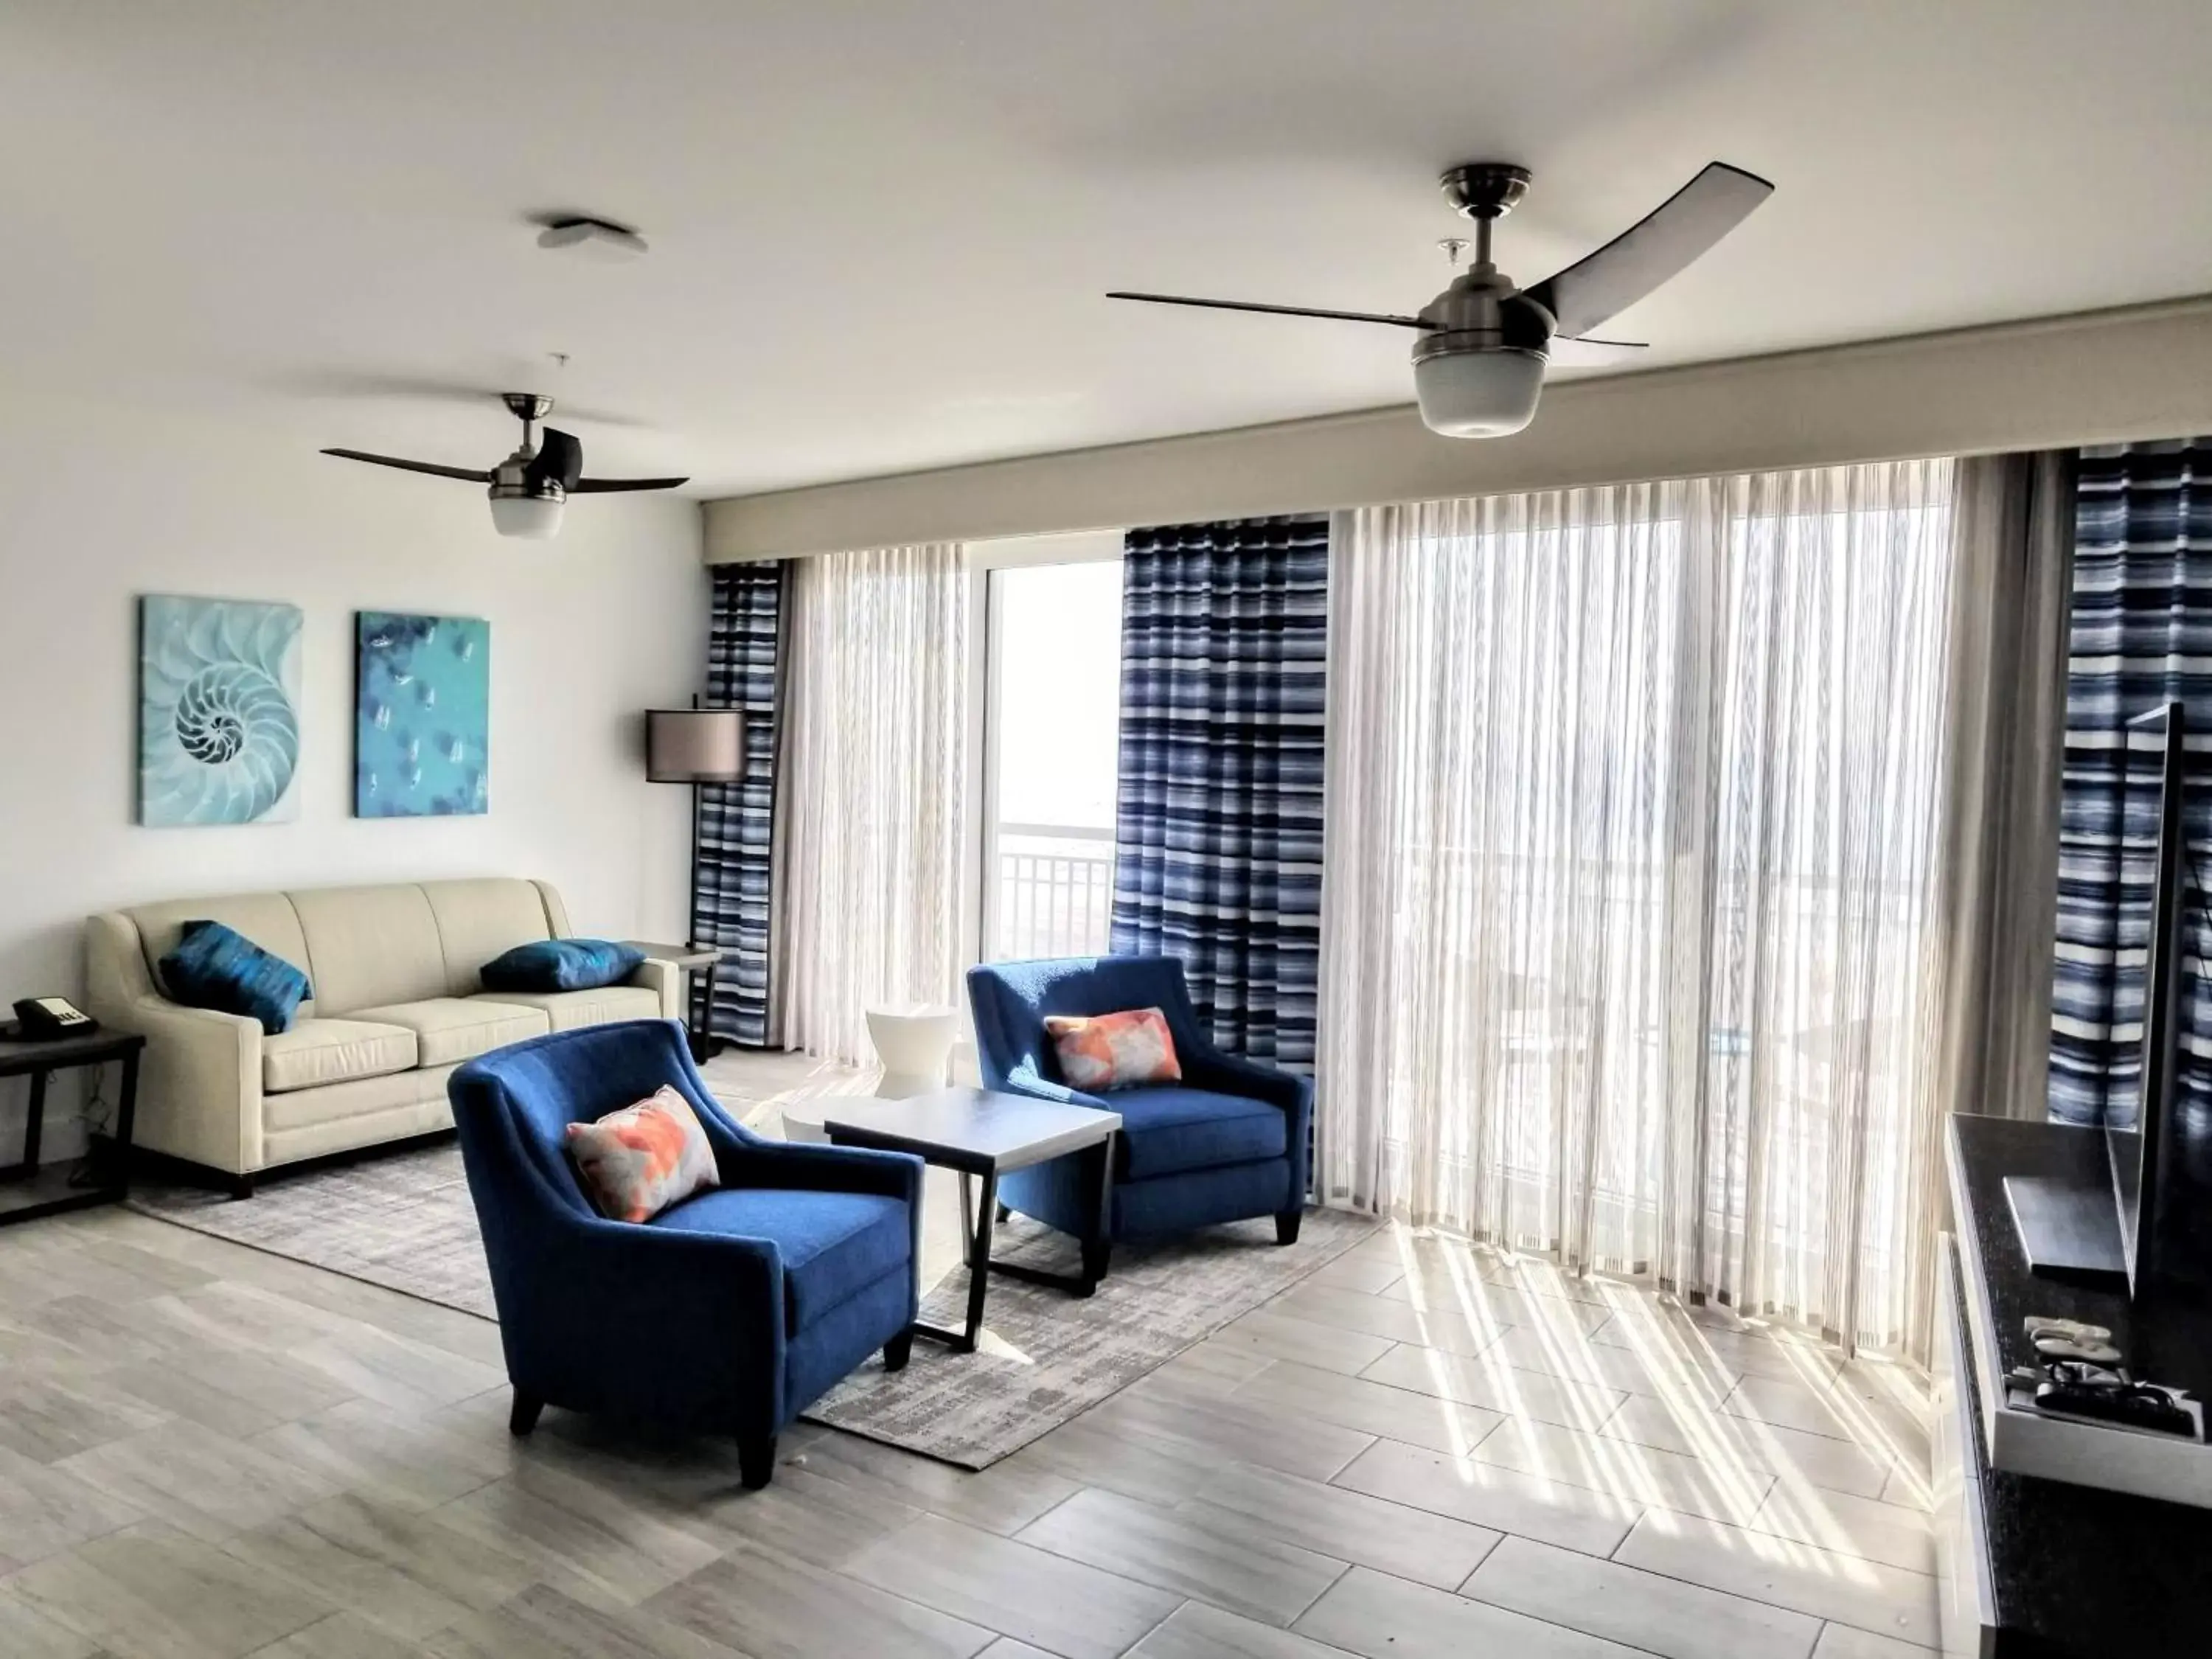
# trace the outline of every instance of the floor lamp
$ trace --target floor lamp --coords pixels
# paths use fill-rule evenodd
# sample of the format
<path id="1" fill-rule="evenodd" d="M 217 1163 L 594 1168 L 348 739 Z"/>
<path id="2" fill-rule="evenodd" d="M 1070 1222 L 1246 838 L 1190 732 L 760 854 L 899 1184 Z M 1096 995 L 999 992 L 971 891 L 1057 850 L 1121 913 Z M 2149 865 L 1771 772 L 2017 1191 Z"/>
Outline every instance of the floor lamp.
<path id="1" fill-rule="evenodd" d="M 697 876 L 702 815 L 702 784 L 735 784 L 744 782 L 746 767 L 744 714 L 741 709 L 695 708 L 689 709 L 650 709 L 646 712 L 647 776 L 649 782 L 690 784 L 692 795 L 692 822 L 689 874 L 690 903 L 687 945 L 700 945 L 701 913 Z M 704 1030 L 713 1017 L 710 1006 L 698 1029 Z"/>

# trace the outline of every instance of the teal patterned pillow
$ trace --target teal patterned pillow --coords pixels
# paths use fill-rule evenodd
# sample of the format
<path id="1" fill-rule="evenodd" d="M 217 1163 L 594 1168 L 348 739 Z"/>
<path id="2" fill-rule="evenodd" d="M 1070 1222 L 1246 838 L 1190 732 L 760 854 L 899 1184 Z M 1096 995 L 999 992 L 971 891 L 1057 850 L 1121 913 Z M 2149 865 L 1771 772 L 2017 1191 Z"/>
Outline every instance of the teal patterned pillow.
<path id="1" fill-rule="evenodd" d="M 642 952 L 629 945 L 592 938 L 538 940 L 509 950 L 480 969 L 480 980 L 486 992 L 544 993 L 594 989 L 626 980 L 645 959 Z"/>
<path id="2" fill-rule="evenodd" d="M 161 981 L 171 1000 L 185 1006 L 209 1009 L 258 1019 L 268 1035 L 289 1030 L 300 1003 L 313 994 L 307 977 L 301 969 L 217 921 L 196 920 L 184 922 L 179 944 L 159 961 Z"/>

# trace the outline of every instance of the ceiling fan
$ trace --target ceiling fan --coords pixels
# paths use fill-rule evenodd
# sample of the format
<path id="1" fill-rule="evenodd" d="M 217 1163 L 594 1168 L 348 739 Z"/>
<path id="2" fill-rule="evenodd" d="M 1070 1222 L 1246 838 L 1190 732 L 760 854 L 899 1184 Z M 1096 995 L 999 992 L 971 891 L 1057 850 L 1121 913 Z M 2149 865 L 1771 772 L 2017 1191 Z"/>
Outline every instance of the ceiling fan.
<path id="1" fill-rule="evenodd" d="M 1641 343 L 1594 341 L 1588 333 L 1676 276 L 1732 230 L 1774 191 L 1770 181 L 1716 161 L 1637 224 L 1583 258 L 1528 289 L 1518 288 L 1491 262 L 1492 227 L 1526 195 L 1531 175 L 1524 167 L 1495 162 L 1468 163 L 1446 171 L 1438 183 L 1455 209 L 1475 222 L 1474 262 L 1416 315 L 1381 314 L 1121 291 L 1109 293 L 1110 299 L 1380 324 L 1419 331 L 1412 352 L 1418 401 L 1425 425 L 1444 435 L 1474 438 L 1507 435 L 1526 428 L 1536 410 L 1547 362 L 1563 344 L 1585 361 L 1640 349 Z M 1447 242 L 1454 256 L 1464 243 Z"/>
<path id="2" fill-rule="evenodd" d="M 582 477 L 582 447 L 572 434 L 538 425 L 554 407 L 552 398 L 532 393 L 507 392 L 499 395 L 507 409 L 524 424 L 522 441 L 514 453 L 489 471 L 477 471 L 343 448 L 325 448 L 321 453 L 416 472 L 486 484 L 495 531 L 504 537 L 548 539 L 558 532 L 568 495 L 668 489 L 685 484 L 687 477 L 611 479 Z"/>

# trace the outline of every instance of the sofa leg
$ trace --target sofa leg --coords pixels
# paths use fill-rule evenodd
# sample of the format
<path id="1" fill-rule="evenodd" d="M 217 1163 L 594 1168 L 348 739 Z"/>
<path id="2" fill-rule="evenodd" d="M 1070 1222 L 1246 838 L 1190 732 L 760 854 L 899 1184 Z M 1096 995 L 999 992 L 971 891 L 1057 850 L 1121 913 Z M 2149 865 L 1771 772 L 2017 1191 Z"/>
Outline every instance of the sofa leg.
<path id="1" fill-rule="evenodd" d="M 1002 1201 L 996 1206 L 996 1219 L 998 1224 L 1001 1225 L 1006 1224 L 1012 1218 L 1013 1212 Z"/>
<path id="2" fill-rule="evenodd" d="M 517 1387 L 513 1392 L 509 1424 L 510 1433 L 517 1437 L 529 1435 L 535 1427 L 544 1404 L 544 1399 Z"/>
<path id="3" fill-rule="evenodd" d="M 887 1342 L 883 1349 L 884 1368 L 888 1374 L 903 1370 L 910 1359 L 914 1341 L 914 1332 L 909 1328 Z"/>
<path id="4" fill-rule="evenodd" d="M 1297 1243 L 1303 1216 L 1303 1210 L 1292 1210 L 1279 1213 L 1274 1217 L 1279 1246 L 1287 1246 Z"/>
<path id="5" fill-rule="evenodd" d="M 763 1436 L 740 1436 L 738 1441 L 741 1481 L 746 1490 L 760 1490 L 769 1485 L 773 1476 L 778 1437 L 771 1434 Z"/>
<path id="6" fill-rule="evenodd" d="M 1077 1292 L 1078 1297 L 1087 1297 L 1094 1291 L 1097 1285 L 1108 1277 L 1110 1257 L 1110 1241 L 1101 1239 L 1084 1243 L 1081 1252 L 1081 1268 L 1082 1287 Z"/>
<path id="7" fill-rule="evenodd" d="M 231 1175 L 228 1183 L 229 1196 L 234 1200 L 245 1200 L 253 1197 L 256 1190 L 256 1176 L 250 1173 Z"/>

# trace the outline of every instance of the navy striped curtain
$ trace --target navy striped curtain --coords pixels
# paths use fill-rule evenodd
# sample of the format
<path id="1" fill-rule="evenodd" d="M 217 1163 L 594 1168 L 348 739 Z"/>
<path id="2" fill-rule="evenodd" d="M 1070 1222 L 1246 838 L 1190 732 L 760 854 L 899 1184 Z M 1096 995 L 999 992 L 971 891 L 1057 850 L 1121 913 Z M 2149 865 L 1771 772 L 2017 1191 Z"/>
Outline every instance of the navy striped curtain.
<path id="1" fill-rule="evenodd" d="M 1174 956 L 1182 959 L 1200 1021 L 1223 1048 L 1305 1072 L 1314 1058 L 1322 823 L 1322 758 L 1328 528 L 1326 517 L 1281 517 L 1133 530 L 1126 538 L 1115 871 L 1110 946 L 1115 952 Z"/>
<path id="2" fill-rule="evenodd" d="M 705 704 L 745 710 L 746 776 L 741 784 L 702 786 L 696 854 L 695 922 L 699 941 L 724 946 L 727 954 L 718 975 L 708 1029 L 716 1036 L 749 1048 L 769 1042 L 769 975 L 773 822 L 780 727 L 781 650 L 785 574 L 781 561 L 714 566 Z"/>
<path id="3" fill-rule="evenodd" d="M 2191 745 L 2185 823 L 2195 882 L 2212 836 L 2212 754 L 2204 735 L 2212 730 L 2212 437 L 2084 449 L 2079 465 L 2059 861 L 2057 963 L 2054 979 L 2050 1103 L 2053 1118 L 2080 1124 L 2131 1120 L 2137 1098 L 2143 969 L 2150 906 L 2154 790 L 2124 787 L 2123 729 L 2127 720 L 2173 698 L 2185 702 Z M 2212 1054 L 2212 1011 L 2199 981 L 2183 986 L 2182 1092 L 2201 1110 L 2212 1097 L 2203 1055 Z M 2201 919 L 2185 925 L 2184 951 L 2193 960 L 2206 951 Z M 2189 914 L 2202 918 L 2205 896 L 2193 892 Z"/>

